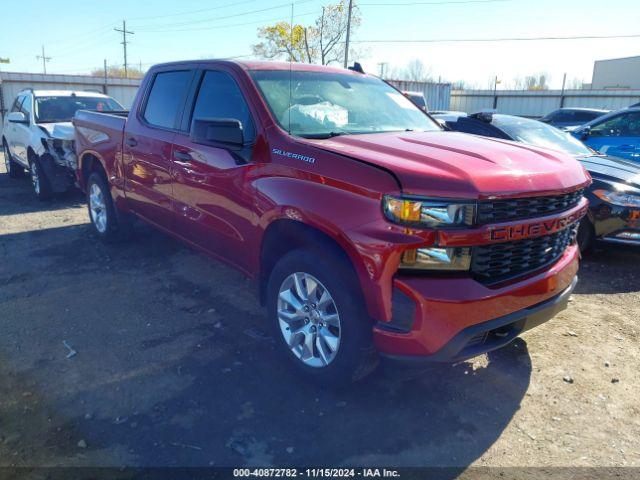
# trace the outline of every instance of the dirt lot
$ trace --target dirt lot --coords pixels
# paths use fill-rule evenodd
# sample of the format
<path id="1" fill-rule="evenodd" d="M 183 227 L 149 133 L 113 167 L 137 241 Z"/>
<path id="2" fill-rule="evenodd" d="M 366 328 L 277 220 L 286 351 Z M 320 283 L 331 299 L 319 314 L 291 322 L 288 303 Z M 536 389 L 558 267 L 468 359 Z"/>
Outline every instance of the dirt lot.
<path id="1" fill-rule="evenodd" d="M 105 247 L 90 235 L 82 195 L 73 193 L 43 204 L 33 199 L 27 179 L 14 181 L 0 173 L 0 465 L 154 465 L 286 465 L 503 466 L 640 466 L 640 250 L 614 248 L 600 249 L 582 263 L 580 283 L 569 310 L 500 351 L 459 365 L 437 367 L 418 373 L 384 369 L 344 392 L 317 389 L 300 381 L 274 358 L 273 343 L 265 333 L 265 319 L 247 279 L 141 224 L 131 242 Z M 78 353 L 69 358 L 66 344 Z"/>

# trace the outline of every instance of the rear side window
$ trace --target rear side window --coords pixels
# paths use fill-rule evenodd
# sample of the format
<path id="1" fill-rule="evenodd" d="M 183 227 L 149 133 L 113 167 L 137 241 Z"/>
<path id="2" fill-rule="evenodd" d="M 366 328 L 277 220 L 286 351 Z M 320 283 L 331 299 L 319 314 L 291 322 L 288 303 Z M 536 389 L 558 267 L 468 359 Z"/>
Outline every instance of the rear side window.
<path id="1" fill-rule="evenodd" d="M 575 120 L 578 121 L 585 122 L 585 123 L 596 118 L 602 114 L 600 114 L 595 112 L 581 111 L 576 111 L 575 114 Z"/>
<path id="2" fill-rule="evenodd" d="M 21 110 L 27 118 L 28 119 L 30 119 L 30 117 L 32 109 L 32 99 L 31 97 L 27 95 L 21 106 L 20 112 Z"/>
<path id="3" fill-rule="evenodd" d="M 13 104 L 11 109 L 11 113 L 15 112 L 19 112 L 21 107 L 22 101 L 24 100 L 24 96 L 22 95 L 21 95 L 17 97 Z"/>
<path id="4" fill-rule="evenodd" d="M 183 71 L 161 72 L 156 75 L 148 97 L 143 117 L 149 124 L 159 127 L 173 129 L 176 125 L 178 115 L 181 111 L 184 103 L 184 99 L 190 83 L 192 72 L 188 70 Z"/>
<path id="5" fill-rule="evenodd" d="M 255 132 L 248 106 L 239 88 L 234 80 L 226 73 L 214 71 L 207 71 L 203 78 L 193 112 L 192 119 L 211 119 L 216 118 L 235 119 L 240 121 L 243 128 L 245 140 L 250 141 L 254 138 Z"/>

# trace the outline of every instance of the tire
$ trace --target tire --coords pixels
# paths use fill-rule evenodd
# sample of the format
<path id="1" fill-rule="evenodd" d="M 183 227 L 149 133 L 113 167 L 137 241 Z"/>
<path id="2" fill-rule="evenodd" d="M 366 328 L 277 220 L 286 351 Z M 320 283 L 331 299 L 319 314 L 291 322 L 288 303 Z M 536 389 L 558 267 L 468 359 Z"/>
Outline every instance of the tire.
<path id="1" fill-rule="evenodd" d="M 577 242 L 580 252 L 584 254 L 590 251 L 593 246 L 595 239 L 595 230 L 590 220 L 585 216 L 582 220 L 579 226 L 577 236 Z"/>
<path id="2" fill-rule="evenodd" d="M 30 160 L 30 169 L 29 173 L 33 190 L 38 200 L 43 201 L 48 200 L 52 195 L 52 191 L 50 183 L 42 166 L 42 163 L 39 158 L 35 157 Z"/>
<path id="3" fill-rule="evenodd" d="M 372 322 L 367 314 L 355 275 L 346 261 L 331 252 L 303 248 L 288 253 L 279 260 L 271 272 L 267 286 L 267 307 L 270 326 L 279 351 L 292 366 L 306 378 L 325 385 L 342 386 L 363 378 L 374 370 L 378 361 L 372 341 Z M 326 290 L 332 302 L 328 303 L 323 294 Z M 290 313 L 298 302 L 297 314 Z M 295 347 L 290 347 L 286 335 Z M 301 289 L 304 295 L 296 295 Z M 299 299 L 308 296 L 306 302 Z M 298 289 L 294 278 L 298 279 Z M 287 298 L 291 303 L 282 299 Z M 293 328 L 295 334 L 290 333 Z"/>
<path id="4" fill-rule="evenodd" d="M 14 161 L 11 154 L 10 154 L 8 146 L 4 140 L 3 142 L 3 148 L 4 160 L 6 172 L 10 178 L 19 178 L 24 176 L 24 169 L 21 165 Z"/>
<path id="5" fill-rule="evenodd" d="M 122 216 L 118 216 L 113 201 L 108 184 L 104 176 L 101 172 L 93 172 L 88 178 L 86 190 L 88 211 L 93 233 L 101 240 L 107 243 L 128 239 L 132 231 L 132 223 Z"/>

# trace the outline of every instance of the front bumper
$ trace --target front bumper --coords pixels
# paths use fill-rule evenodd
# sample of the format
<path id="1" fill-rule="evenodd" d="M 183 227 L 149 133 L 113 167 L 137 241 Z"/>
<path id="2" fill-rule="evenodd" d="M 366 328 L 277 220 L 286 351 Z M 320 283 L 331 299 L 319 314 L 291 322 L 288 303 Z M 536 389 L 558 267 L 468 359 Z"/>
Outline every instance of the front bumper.
<path id="1" fill-rule="evenodd" d="M 579 254 L 576 246 L 572 244 L 555 264 L 544 272 L 498 287 L 486 286 L 470 278 L 397 277 L 394 281 L 394 287 L 405 300 L 404 315 L 410 314 L 412 320 L 398 329 L 397 323 L 378 323 L 374 329 L 374 341 L 379 352 L 386 357 L 411 363 L 434 362 L 455 362 L 476 356 L 507 344 L 521 333 L 546 321 L 565 308 L 569 297 L 577 281 L 578 260 Z"/>
<path id="2" fill-rule="evenodd" d="M 618 206 L 602 203 L 593 209 L 592 213 L 594 221 L 594 225 L 598 239 L 608 242 L 635 245 L 640 245 L 640 209 Z"/>

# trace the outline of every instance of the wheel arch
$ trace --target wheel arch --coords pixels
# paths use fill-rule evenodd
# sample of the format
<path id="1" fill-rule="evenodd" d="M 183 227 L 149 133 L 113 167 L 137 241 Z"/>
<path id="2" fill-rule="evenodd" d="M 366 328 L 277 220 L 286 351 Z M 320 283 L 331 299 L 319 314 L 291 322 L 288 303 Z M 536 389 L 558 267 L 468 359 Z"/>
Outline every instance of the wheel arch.
<path id="1" fill-rule="evenodd" d="M 82 189 L 85 190 L 87 181 L 90 175 L 95 171 L 101 171 L 106 177 L 106 170 L 103 162 L 98 154 L 91 151 L 83 153 L 78 159 L 78 168 L 79 176 L 78 180 Z"/>
<path id="2" fill-rule="evenodd" d="M 357 282 L 358 291 L 361 290 L 357 260 L 355 248 L 343 239 L 337 240 L 335 236 L 317 225 L 313 225 L 307 222 L 286 218 L 277 218 L 268 225 L 264 232 L 260 248 L 260 302 L 265 303 L 265 296 L 266 284 L 275 265 L 286 253 L 299 248 L 316 248 L 336 256 L 345 262 L 353 273 L 353 280 Z"/>

